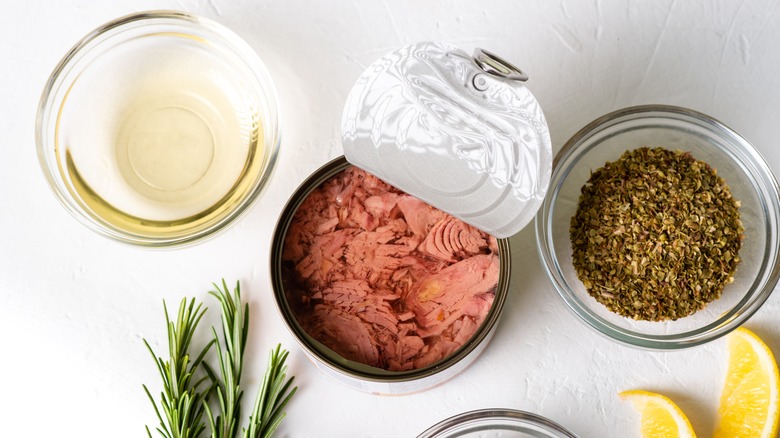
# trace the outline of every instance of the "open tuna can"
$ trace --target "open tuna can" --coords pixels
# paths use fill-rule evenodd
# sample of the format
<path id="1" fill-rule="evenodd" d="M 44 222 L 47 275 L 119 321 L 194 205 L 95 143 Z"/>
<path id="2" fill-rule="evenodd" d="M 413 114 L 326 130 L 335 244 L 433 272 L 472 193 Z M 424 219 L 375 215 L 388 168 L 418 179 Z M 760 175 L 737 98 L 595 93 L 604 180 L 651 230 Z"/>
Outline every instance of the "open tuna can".
<path id="1" fill-rule="evenodd" d="M 519 80 L 525 79 L 521 72 L 497 57 L 479 49 L 473 58 L 456 47 L 439 43 L 420 43 L 390 53 L 373 64 L 359 79 L 346 102 L 342 127 L 345 155 L 324 165 L 299 186 L 283 210 L 274 233 L 271 249 L 271 272 L 275 298 L 285 323 L 320 370 L 355 389 L 378 394 L 402 394 L 420 391 L 441 384 L 467 367 L 485 347 L 494 332 L 508 294 L 511 267 L 508 237 L 530 222 L 544 197 L 548 184 L 552 161 L 549 134 L 540 106 Z"/>

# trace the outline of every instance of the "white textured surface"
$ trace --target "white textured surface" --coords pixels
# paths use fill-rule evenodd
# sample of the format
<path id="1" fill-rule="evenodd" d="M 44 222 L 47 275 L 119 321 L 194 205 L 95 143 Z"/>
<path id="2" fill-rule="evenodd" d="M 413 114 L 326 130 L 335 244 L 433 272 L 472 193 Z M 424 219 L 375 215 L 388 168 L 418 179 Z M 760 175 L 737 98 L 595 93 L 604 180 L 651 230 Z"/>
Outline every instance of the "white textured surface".
<path id="1" fill-rule="evenodd" d="M 0 230 L 0 315 L 3 436 L 139 437 L 155 417 L 140 384 L 158 384 L 154 366 L 140 341 L 143 336 L 159 349 L 165 346 L 161 299 L 174 305 L 184 294 L 205 299 L 210 282 L 222 277 L 241 280 L 253 317 L 246 381 L 251 400 L 272 344 L 280 341 L 291 350 L 290 365 L 300 387 L 278 436 L 298 437 L 347 436 L 413 436 L 443 418 L 474 408 L 503 407 L 528 410 L 558 421 L 583 437 L 638 437 L 636 414 L 615 393 L 635 387 L 664 392 L 683 407 L 700 437 L 711 435 L 725 368 L 725 341 L 681 352 L 655 353 L 621 347 L 589 331 L 568 312 L 545 278 L 537 258 L 531 227 L 512 238 L 513 271 L 511 293 L 496 335 L 482 356 L 460 376 L 437 388 L 412 396 L 380 397 L 355 392 L 323 376 L 306 359 L 281 322 L 271 298 L 268 264 L 269 237 L 285 200 L 307 175 L 341 151 L 339 129 L 342 105 L 354 80 L 367 65 L 389 50 L 420 40 L 448 40 L 469 51 L 479 45 L 519 65 L 531 78 L 528 85 L 544 107 L 555 151 L 582 125 L 608 111 L 635 104 L 666 103 L 690 107 L 716 117 L 752 141 L 775 170 L 780 172 L 780 150 L 776 145 L 780 96 L 779 12 L 776 1 L 553 1 L 387 2 L 221 1 L 19 2 L 0 0 L 3 12 L 0 28 Z M 53 66 L 75 41 L 101 23 L 132 11 L 164 7 L 182 9 L 218 20 L 245 38 L 267 63 L 278 85 L 283 114 L 283 147 L 277 173 L 264 196 L 241 221 L 216 239 L 188 249 L 150 252 L 112 243 L 83 228 L 58 205 L 42 177 L 35 153 L 34 122 L 38 97 Z M 780 354 L 780 294 L 775 294 L 747 324 Z M 207 324 L 217 321 L 214 303 Z"/>

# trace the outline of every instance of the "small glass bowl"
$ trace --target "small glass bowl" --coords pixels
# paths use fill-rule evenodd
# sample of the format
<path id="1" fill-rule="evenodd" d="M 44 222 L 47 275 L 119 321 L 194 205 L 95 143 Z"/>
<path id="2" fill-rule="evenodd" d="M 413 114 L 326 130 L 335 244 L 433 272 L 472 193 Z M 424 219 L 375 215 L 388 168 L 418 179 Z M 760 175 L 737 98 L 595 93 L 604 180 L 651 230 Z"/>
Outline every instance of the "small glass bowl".
<path id="1" fill-rule="evenodd" d="M 267 184 L 277 158 L 280 140 L 276 91 L 265 66 L 247 43 L 223 26 L 203 18 L 177 11 L 149 11 L 126 16 L 101 26 L 83 38 L 61 59 L 44 88 L 37 115 L 36 138 L 38 155 L 44 173 L 56 197 L 71 214 L 93 231 L 118 241 L 150 247 L 161 247 L 189 243 L 215 234 L 242 214 Z"/>
<path id="2" fill-rule="evenodd" d="M 523 411 L 504 409 L 483 409 L 460 414 L 447 419 L 437 424 L 420 434 L 417 438 L 488 438 L 492 437 L 511 438 L 578 438 L 575 434 L 566 430 L 561 426 L 543 417 Z"/>
<path id="3" fill-rule="evenodd" d="M 536 218 L 537 243 L 542 264 L 554 286 L 570 309 L 584 322 L 598 332 L 619 342 L 643 348 L 669 350 L 694 346 L 716 339 L 743 324 L 767 299 L 777 283 L 780 272 L 778 261 L 778 247 L 780 243 L 780 197 L 776 180 L 767 164 L 751 144 L 738 134 L 713 118 L 692 110 L 673 106 L 649 105 L 623 109 L 598 118 L 574 135 L 556 156 L 549 192 Z M 686 151 L 713 167 L 730 188 L 735 200 L 741 202 L 740 214 L 745 230 L 734 282 L 726 286 L 721 297 L 690 316 L 663 322 L 638 321 L 614 314 L 588 294 L 573 268 L 569 226 L 577 208 L 581 188 L 589 178 L 591 172 L 620 157 L 624 151 L 636 149 L 644 146 Z"/>

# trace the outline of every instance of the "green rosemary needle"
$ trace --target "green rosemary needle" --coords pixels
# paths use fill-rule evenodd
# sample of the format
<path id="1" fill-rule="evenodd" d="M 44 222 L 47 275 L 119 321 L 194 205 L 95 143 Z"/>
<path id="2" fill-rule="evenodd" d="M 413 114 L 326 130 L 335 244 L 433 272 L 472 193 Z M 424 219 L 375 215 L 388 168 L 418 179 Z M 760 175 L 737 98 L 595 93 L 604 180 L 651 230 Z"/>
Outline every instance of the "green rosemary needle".
<path id="1" fill-rule="evenodd" d="M 267 438 L 271 437 L 285 416 L 284 408 L 297 390 L 297 386 L 290 389 L 295 376 L 285 381 L 287 368 L 285 361 L 289 353 L 278 344 L 270 354 L 269 362 L 263 382 L 258 391 L 254 408 L 249 423 L 249 428 L 244 430 L 243 438 Z"/>
<path id="2" fill-rule="evenodd" d="M 221 380 L 209 373 L 215 381 L 214 388 L 217 394 L 220 415 L 215 418 L 208 403 L 204 403 L 212 438 L 236 438 L 241 410 L 240 403 L 244 393 L 239 384 L 243 368 L 243 356 L 246 346 L 249 323 L 249 311 L 248 304 L 241 305 L 240 286 L 238 282 L 231 297 L 224 279 L 221 288 L 215 284 L 216 291 L 209 292 L 221 303 L 223 336 L 222 342 L 212 327 L 220 369 Z M 249 427 L 243 430 L 243 438 L 268 438 L 273 434 L 285 416 L 284 409 L 293 395 L 297 391 L 297 387 L 291 388 L 294 376 L 285 381 L 287 368 L 285 364 L 288 353 L 278 345 L 271 353 L 264 379 L 258 391 L 253 411 L 249 419 Z"/>
<path id="3" fill-rule="evenodd" d="M 189 349 L 193 334 L 206 309 L 196 302 L 194 298 L 187 304 L 186 297 L 180 304 L 176 322 L 170 320 L 165 302 L 163 302 L 168 336 L 169 357 L 167 361 L 156 355 L 145 338 L 143 341 L 156 363 L 163 382 L 159 408 L 147 387 L 143 387 L 153 406 L 160 423 L 156 429 L 164 438 L 198 438 L 205 429 L 203 418 L 204 408 L 207 403 L 209 388 L 204 388 L 208 375 L 193 382 L 194 376 L 213 341 L 206 345 L 194 361 L 190 361 Z M 146 426 L 147 435 L 151 438 L 152 434 L 148 426 Z"/>
<path id="4" fill-rule="evenodd" d="M 211 438 L 236 438 L 240 427 L 243 390 L 240 385 L 249 325 L 249 305 L 241 302 L 240 285 L 237 281 L 232 296 L 223 278 L 221 287 L 214 283 L 215 291 L 209 292 L 219 301 L 221 309 L 222 337 L 217 334 L 217 330 L 212 327 L 213 338 L 192 362 L 188 353 L 193 334 L 206 309 L 192 299 L 188 306 L 186 299 L 182 300 L 176 322 L 170 321 L 164 302 L 167 326 L 170 357 L 168 361 L 157 357 L 144 338 L 144 342 L 154 358 L 163 381 L 160 409 L 145 384 L 143 388 L 153 405 L 160 423 L 156 429 L 163 438 L 198 438 L 208 425 L 211 431 Z M 285 362 L 289 353 L 278 345 L 271 352 L 269 363 L 263 382 L 258 391 L 248 428 L 243 429 L 243 438 L 268 438 L 273 434 L 285 416 L 284 408 L 297 390 L 292 384 L 294 377 L 287 379 Z M 216 353 L 219 366 L 219 375 L 203 360 L 212 345 L 216 345 Z M 193 381 L 194 375 L 201 368 L 205 376 Z M 151 432 L 147 426 L 147 435 L 152 438 Z"/>
<path id="5" fill-rule="evenodd" d="M 212 326 L 213 341 L 216 346 L 221 379 L 215 380 L 214 388 L 217 394 L 220 415 L 215 418 L 208 404 L 204 403 L 205 410 L 212 433 L 212 438 L 235 438 L 241 416 L 241 401 L 244 391 L 239 387 L 243 364 L 243 356 L 246 343 L 249 323 L 248 304 L 241 308 L 240 285 L 237 281 L 233 296 L 229 292 L 227 286 L 223 278 L 222 289 L 215 283 L 216 290 L 209 293 L 216 297 L 221 304 L 223 338 L 221 343 L 216 331 Z"/>

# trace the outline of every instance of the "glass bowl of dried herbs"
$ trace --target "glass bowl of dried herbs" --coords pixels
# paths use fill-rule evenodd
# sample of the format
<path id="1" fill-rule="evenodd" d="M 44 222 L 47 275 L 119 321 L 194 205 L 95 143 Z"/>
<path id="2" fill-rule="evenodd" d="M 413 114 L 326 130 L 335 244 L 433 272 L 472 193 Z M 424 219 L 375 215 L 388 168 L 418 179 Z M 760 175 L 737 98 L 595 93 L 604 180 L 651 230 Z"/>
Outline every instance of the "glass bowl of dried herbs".
<path id="1" fill-rule="evenodd" d="M 653 349 L 676 349 L 699 345 L 724 335 L 745 322 L 768 298 L 780 277 L 780 195 L 776 178 L 763 158 L 745 138 L 713 118 L 690 109 L 661 105 L 645 105 L 619 110 L 596 119 L 573 136 L 556 156 L 549 191 L 535 221 L 540 260 L 557 292 L 580 319 L 602 334 L 624 344 Z"/>

